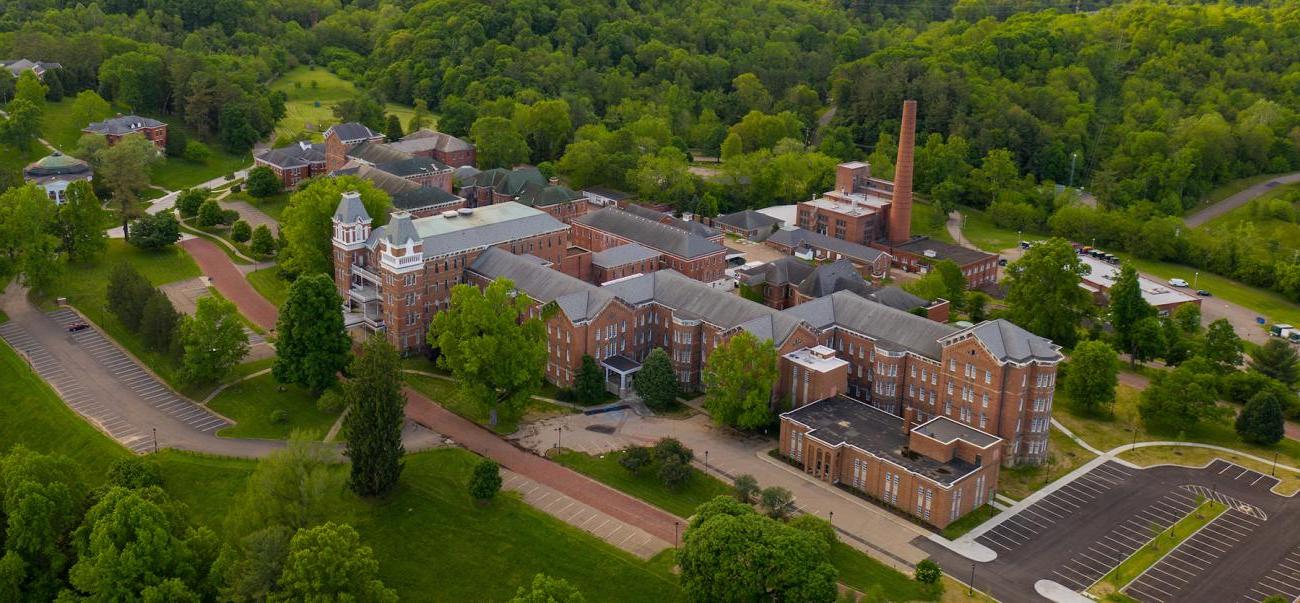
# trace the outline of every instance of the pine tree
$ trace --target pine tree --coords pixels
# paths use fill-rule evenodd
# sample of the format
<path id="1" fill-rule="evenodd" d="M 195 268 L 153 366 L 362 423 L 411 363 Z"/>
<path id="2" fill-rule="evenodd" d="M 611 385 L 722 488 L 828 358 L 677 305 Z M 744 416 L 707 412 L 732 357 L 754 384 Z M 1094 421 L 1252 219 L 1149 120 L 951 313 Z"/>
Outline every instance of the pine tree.
<path id="1" fill-rule="evenodd" d="M 152 286 L 130 263 L 122 262 L 116 266 L 110 276 L 107 293 L 108 308 L 124 326 L 133 331 L 139 329 L 145 306 L 153 290 Z"/>
<path id="2" fill-rule="evenodd" d="M 323 273 L 299 277 L 291 286 L 286 300 L 282 307 L 277 324 L 277 354 L 273 368 L 273 376 L 279 383 L 294 383 L 320 393 L 335 383 L 337 373 L 348 365 L 350 358 L 351 341 L 344 330 L 342 315 L 338 310 L 342 301 L 331 278 Z"/>
<path id="3" fill-rule="evenodd" d="M 180 319 L 180 315 L 175 309 L 172 303 L 162 291 L 155 289 L 144 307 L 139 329 L 139 333 L 147 348 L 153 351 L 162 353 L 170 350 L 176 329 Z"/>
<path id="4" fill-rule="evenodd" d="M 1236 420 L 1235 430 L 1244 441 L 1262 445 L 1271 445 L 1281 440 L 1285 434 L 1284 419 L 1281 402 L 1272 390 L 1262 390 L 1254 395 L 1246 404 Z"/>
<path id="5" fill-rule="evenodd" d="M 636 392 L 649 407 L 656 409 L 665 409 L 675 401 L 679 394 L 679 389 L 677 379 L 667 355 L 662 348 L 655 348 L 649 354 L 643 364 L 641 369 L 634 377 L 633 385 Z"/>
<path id="6" fill-rule="evenodd" d="M 389 114 L 386 119 L 385 132 L 386 138 L 390 141 L 396 141 L 402 138 L 403 134 L 401 123 L 399 118 L 395 115 Z"/>
<path id="7" fill-rule="evenodd" d="M 376 333 L 365 342 L 361 355 L 354 363 L 351 380 L 345 384 L 344 395 L 351 409 L 344 423 L 344 432 L 347 439 L 346 452 L 352 463 L 350 485 L 354 492 L 363 496 L 378 496 L 390 491 L 396 484 L 404 465 L 401 435 L 406 400 L 401 390 L 402 380 L 397 352 L 381 333 Z"/>
<path id="8" fill-rule="evenodd" d="M 588 405 L 598 403 L 603 399 L 605 391 L 605 379 L 602 371 L 593 358 L 589 355 L 583 355 L 581 366 L 576 376 L 573 387 L 576 400 L 580 403 Z"/>

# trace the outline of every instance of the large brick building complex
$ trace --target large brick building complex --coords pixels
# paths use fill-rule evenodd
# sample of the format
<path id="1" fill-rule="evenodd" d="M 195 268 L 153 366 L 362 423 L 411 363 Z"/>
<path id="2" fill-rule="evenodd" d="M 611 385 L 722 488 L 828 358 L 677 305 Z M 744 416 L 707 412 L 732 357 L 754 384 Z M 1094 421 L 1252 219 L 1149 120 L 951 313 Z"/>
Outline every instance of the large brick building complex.
<path id="1" fill-rule="evenodd" d="M 606 207 L 574 219 L 572 238 L 575 245 L 594 252 L 601 252 L 617 246 L 635 243 L 661 253 L 661 267 L 675 270 L 698 281 L 711 282 L 723 277 L 725 265 L 726 248 L 714 241 L 688 231 L 611 207 Z"/>

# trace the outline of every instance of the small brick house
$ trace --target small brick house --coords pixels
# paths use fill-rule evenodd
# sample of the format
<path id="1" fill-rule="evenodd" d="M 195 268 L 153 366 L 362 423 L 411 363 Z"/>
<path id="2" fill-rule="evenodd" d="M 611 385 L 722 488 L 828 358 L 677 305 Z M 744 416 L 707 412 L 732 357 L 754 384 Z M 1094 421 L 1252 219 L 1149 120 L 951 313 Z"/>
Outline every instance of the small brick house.
<path id="1" fill-rule="evenodd" d="M 94 122 L 82 129 L 83 133 L 103 136 L 109 146 L 113 146 L 125 136 L 136 134 L 142 135 L 151 142 L 161 151 L 165 150 L 167 139 L 167 124 L 154 119 L 133 115 L 119 116 L 99 122 Z"/>
<path id="2" fill-rule="evenodd" d="M 324 175 L 326 171 L 325 144 L 316 143 L 299 142 L 290 146 L 267 150 L 254 156 L 254 165 L 267 167 L 273 171 L 280 180 L 283 187 L 287 189 L 293 189 L 307 179 Z"/>
<path id="3" fill-rule="evenodd" d="M 801 228 L 781 228 L 765 239 L 764 245 L 802 259 L 812 261 L 834 261 L 846 259 L 853 263 L 865 277 L 880 279 L 888 277 L 892 259 L 889 254 L 874 248 L 831 237 Z"/>
<path id="4" fill-rule="evenodd" d="M 383 143 L 385 139 L 383 134 L 374 131 L 361 123 L 345 123 L 332 126 L 324 134 L 324 149 L 326 161 L 326 171 L 331 173 L 344 168 L 349 160 L 349 153 L 355 148 L 365 143 Z"/>
<path id="5" fill-rule="evenodd" d="M 999 479 L 1001 438 L 944 417 L 935 417 L 917 426 L 911 409 L 900 417 L 844 396 L 833 396 L 797 408 L 781 415 L 780 454 L 802 466 L 806 473 L 817 479 L 849 488 L 933 526 L 943 528 L 993 499 Z"/>
<path id="6" fill-rule="evenodd" d="M 389 146 L 419 157 L 426 157 L 455 168 L 466 166 L 476 166 L 476 147 L 471 143 L 445 133 L 422 128 L 408 134 L 398 141 L 390 142 Z"/>

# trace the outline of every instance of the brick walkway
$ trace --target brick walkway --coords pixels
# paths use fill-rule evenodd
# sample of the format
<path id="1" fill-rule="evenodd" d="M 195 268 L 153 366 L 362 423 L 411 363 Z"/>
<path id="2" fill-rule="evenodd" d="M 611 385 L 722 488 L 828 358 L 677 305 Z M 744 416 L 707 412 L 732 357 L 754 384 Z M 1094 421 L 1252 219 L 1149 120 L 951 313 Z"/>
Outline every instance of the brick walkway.
<path id="1" fill-rule="evenodd" d="M 194 258 L 202 273 L 211 279 L 213 286 L 227 299 L 233 302 L 247 319 L 269 332 L 275 328 L 278 316 L 277 308 L 260 295 L 247 281 L 243 275 L 220 248 L 210 241 L 197 237 L 180 242 L 181 246 Z"/>
<path id="2" fill-rule="evenodd" d="M 674 542 L 676 530 L 673 523 L 680 522 L 679 529 L 685 529 L 684 520 L 536 455 L 523 451 L 483 428 L 443 408 L 410 387 L 404 389 L 408 399 L 406 410 L 407 417 L 428 428 L 451 438 L 465 448 L 495 460 L 506 468 L 558 491 L 618 520 L 636 527 L 665 542 Z"/>

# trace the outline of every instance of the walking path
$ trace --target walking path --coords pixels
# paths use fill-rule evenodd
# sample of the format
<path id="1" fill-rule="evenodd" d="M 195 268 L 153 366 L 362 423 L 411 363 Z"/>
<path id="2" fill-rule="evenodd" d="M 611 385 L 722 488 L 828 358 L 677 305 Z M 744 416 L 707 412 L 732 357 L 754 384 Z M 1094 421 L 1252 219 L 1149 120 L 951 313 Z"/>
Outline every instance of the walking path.
<path id="1" fill-rule="evenodd" d="M 643 559 L 647 559 L 674 544 L 651 535 L 644 530 L 610 515 L 563 493 L 563 492 L 508 469 L 502 470 L 503 488 L 520 493 L 525 502 L 538 509 Z"/>
<path id="2" fill-rule="evenodd" d="M 1185 218 L 1185 222 L 1188 226 L 1197 227 L 1236 208 L 1244 205 L 1250 201 L 1265 194 L 1278 186 L 1300 182 L 1300 172 L 1278 175 L 1266 181 L 1247 188 L 1218 202 L 1200 210 Z"/>
<path id="3" fill-rule="evenodd" d="M 173 208 L 181 191 L 171 191 L 157 199 L 153 200 L 145 212 L 151 215 Z M 223 175 L 197 185 L 191 188 L 201 188 L 212 189 L 232 181 L 227 179 Z M 123 238 L 123 233 L 121 225 L 107 230 L 109 238 Z M 234 179 L 245 178 L 251 166 L 234 172 Z"/>
<path id="4" fill-rule="evenodd" d="M 259 294 L 244 277 L 242 272 L 233 264 L 225 253 L 212 242 L 204 238 L 191 238 L 180 243 L 193 258 L 203 274 L 209 277 L 212 283 L 225 298 L 233 302 L 247 319 L 268 332 L 274 331 L 278 317 L 278 309 Z"/>
<path id="5" fill-rule="evenodd" d="M 672 542 L 684 525 L 684 520 L 536 455 L 516 447 L 483 428 L 443 408 L 410 387 L 405 387 L 408 401 L 406 415 L 425 427 L 443 434 L 468 449 L 494 460 L 512 471 L 549 487 L 612 518 L 641 530 L 664 542 Z"/>

